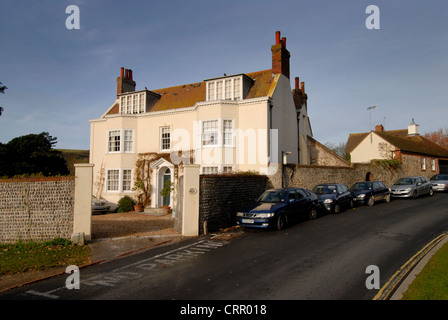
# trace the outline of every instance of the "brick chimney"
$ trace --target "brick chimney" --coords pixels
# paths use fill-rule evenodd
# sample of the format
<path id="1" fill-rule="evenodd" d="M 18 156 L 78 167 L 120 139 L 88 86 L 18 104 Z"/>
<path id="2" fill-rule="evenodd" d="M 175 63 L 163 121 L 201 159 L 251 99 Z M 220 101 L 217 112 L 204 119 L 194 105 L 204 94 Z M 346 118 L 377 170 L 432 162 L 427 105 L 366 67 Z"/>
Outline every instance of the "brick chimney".
<path id="1" fill-rule="evenodd" d="M 286 37 L 281 38 L 280 31 L 276 31 L 276 43 L 271 47 L 272 55 L 272 70 L 273 74 L 281 74 L 285 75 L 289 80 L 290 76 L 290 54 L 286 47 Z"/>
<path id="2" fill-rule="evenodd" d="M 136 83 L 137 82 L 133 81 L 133 77 L 132 70 L 128 69 L 124 69 L 122 66 L 121 71 L 119 78 L 118 76 L 117 79 L 117 95 L 124 93 L 129 92 L 135 91 Z"/>
<path id="3" fill-rule="evenodd" d="M 375 127 L 375 131 L 378 132 L 382 133 L 384 132 L 384 128 L 383 125 L 379 124 L 381 125 L 376 125 Z"/>
<path id="4" fill-rule="evenodd" d="M 303 82 L 300 83 L 300 81 L 299 77 L 295 77 L 295 86 L 293 90 L 292 91 L 293 99 L 295 104 L 296 110 L 300 110 L 301 109 L 303 105 L 307 106 L 307 95 L 305 92 L 305 83 Z"/>

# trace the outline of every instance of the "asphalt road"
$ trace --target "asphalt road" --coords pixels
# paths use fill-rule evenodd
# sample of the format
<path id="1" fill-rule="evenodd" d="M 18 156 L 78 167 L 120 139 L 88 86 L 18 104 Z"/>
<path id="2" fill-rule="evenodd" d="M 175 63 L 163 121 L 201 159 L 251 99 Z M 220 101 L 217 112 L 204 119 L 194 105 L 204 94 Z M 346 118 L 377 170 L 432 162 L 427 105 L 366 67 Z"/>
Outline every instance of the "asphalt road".
<path id="1" fill-rule="evenodd" d="M 299 222 L 282 231 L 245 230 L 239 237 L 226 241 L 210 240 L 208 236 L 189 240 L 175 245 L 151 250 L 80 270 L 80 288 L 68 290 L 66 286 L 68 274 L 0 294 L 0 299 L 107 299 L 182 300 L 294 300 L 298 299 L 313 300 L 371 300 L 379 290 L 366 288 L 366 280 L 370 274 L 365 271 L 370 264 L 379 267 L 381 286 L 410 258 L 435 237 L 448 230 L 448 194 L 437 193 L 432 197 L 423 197 L 416 200 L 398 199 L 388 203 L 378 203 L 373 207 L 360 207 L 334 215 L 324 215 L 315 220 Z"/>

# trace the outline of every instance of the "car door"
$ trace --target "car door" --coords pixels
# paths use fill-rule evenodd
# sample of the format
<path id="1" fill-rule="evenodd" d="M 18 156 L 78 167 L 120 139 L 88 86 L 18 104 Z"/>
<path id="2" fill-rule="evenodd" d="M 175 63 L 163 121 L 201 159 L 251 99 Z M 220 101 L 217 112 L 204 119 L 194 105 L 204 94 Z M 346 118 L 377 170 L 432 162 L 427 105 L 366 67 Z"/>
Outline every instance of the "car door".
<path id="1" fill-rule="evenodd" d="M 425 194 L 425 185 L 422 179 L 422 177 L 417 177 L 416 179 L 416 183 L 417 185 L 416 186 L 418 194 L 419 195 Z"/>
<path id="2" fill-rule="evenodd" d="M 312 204 L 310 200 L 310 197 L 304 190 L 300 189 L 296 189 L 297 199 L 296 201 L 298 205 L 299 214 L 301 215 L 303 214 L 307 214 L 311 211 L 312 207 Z"/>
<path id="3" fill-rule="evenodd" d="M 338 191 L 341 205 L 345 207 L 348 206 L 350 199 L 350 194 L 347 186 L 340 184 L 342 185 L 338 185 Z"/>
<path id="4" fill-rule="evenodd" d="M 296 218 L 296 216 L 300 214 L 299 210 L 299 206 L 298 204 L 296 190 L 290 190 L 288 194 L 288 200 L 286 212 L 287 216 L 288 216 L 288 220 L 292 220 Z"/>
<path id="5" fill-rule="evenodd" d="M 342 188 L 340 185 L 336 185 L 336 197 L 337 201 L 339 204 L 341 208 L 343 208 L 345 204 L 343 203 L 345 202 L 343 193 Z"/>
<path id="6" fill-rule="evenodd" d="M 377 181 L 374 181 L 372 184 L 373 193 L 375 201 L 383 199 L 384 195 L 383 195 L 381 187 Z"/>
<path id="7" fill-rule="evenodd" d="M 427 194 L 428 192 L 429 194 L 430 188 L 430 184 L 426 178 L 425 177 L 421 177 L 421 180 L 423 188 L 421 189 L 423 189 L 423 193 Z"/>

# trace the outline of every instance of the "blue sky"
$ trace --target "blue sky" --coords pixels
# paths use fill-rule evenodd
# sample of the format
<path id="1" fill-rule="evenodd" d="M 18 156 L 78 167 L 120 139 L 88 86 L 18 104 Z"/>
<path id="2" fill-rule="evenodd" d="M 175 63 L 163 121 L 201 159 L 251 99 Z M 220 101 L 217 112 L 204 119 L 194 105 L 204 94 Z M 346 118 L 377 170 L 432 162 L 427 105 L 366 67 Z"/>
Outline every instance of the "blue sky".
<path id="1" fill-rule="evenodd" d="M 155 89 L 196 82 L 226 74 L 247 73 L 271 68 L 271 46 L 275 41 L 275 31 L 279 30 L 287 40 L 287 47 L 291 54 L 291 85 L 296 75 L 305 83 L 308 100 L 308 109 L 314 136 L 320 142 L 338 144 L 347 140 L 349 133 L 369 131 L 369 106 L 378 105 L 379 109 L 372 111 L 372 125 L 383 123 L 387 129 L 404 129 L 414 117 L 422 133 L 447 127 L 448 75 L 448 2 L 444 0 L 419 1 L 399 0 L 280 0 L 274 1 L 256 0 L 193 0 L 187 1 L 133 0 L 49 1 L 2 0 L 0 15 L 0 81 L 9 88 L 0 97 L 4 111 L 0 118 L 0 142 L 5 143 L 18 136 L 45 131 L 58 138 L 57 148 L 89 149 L 89 119 L 98 118 L 114 101 L 116 94 L 116 79 L 122 67 L 132 69 L 138 89 Z M 368 30 L 365 25 L 367 5 L 376 4 L 380 10 L 380 30 Z M 80 29 L 69 30 L 64 26 L 68 16 L 65 12 L 67 5 L 77 5 L 80 10 Z"/>

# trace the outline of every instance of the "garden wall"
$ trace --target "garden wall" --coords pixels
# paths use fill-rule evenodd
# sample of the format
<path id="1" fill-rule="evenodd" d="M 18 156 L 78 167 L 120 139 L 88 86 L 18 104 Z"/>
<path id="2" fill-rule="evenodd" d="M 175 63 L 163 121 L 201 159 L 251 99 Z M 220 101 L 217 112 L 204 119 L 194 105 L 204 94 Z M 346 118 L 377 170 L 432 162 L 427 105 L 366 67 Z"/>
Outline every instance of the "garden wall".
<path id="1" fill-rule="evenodd" d="M 23 179 L 8 179 L 0 180 L 0 243 L 13 243 L 19 241 L 37 241 L 35 242 L 50 240 L 56 238 L 61 238 L 70 239 L 72 233 L 73 227 L 75 177 L 59 177 L 55 178 Z"/>
<path id="2" fill-rule="evenodd" d="M 322 183 L 344 183 L 349 187 L 356 182 L 368 180 L 378 180 L 382 181 L 389 187 L 399 178 L 405 176 L 424 176 L 428 179 L 438 172 L 427 166 L 425 170 L 422 170 L 420 156 L 406 155 L 402 155 L 401 162 L 398 166 L 389 166 L 387 161 L 382 161 L 365 164 L 355 163 L 348 166 L 325 166 L 288 164 L 285 168 L 285 176 L 286 186 L 293 187 L 302 187 L 310 190 L 316 185 Z M 281 167 L 276 174 L 269 177 L 273 186 L 277 188 L 281 187 Z M 430 164 L 430 157 L 425 161 Z"/>
<path id="3" fill-rule="evenodd" d="M 257 198 L 267 189 L 271 187 L 268 176 L 257 175 L 237 174 L 230 174 L 228 175 L 200 175 L 200 182 L 199 224 L 199 234 L 204 234 L 204 232 L 213 232 L 217 230 L 235 225 L 235 219 L 237 211 L 252 203 Z"/>

